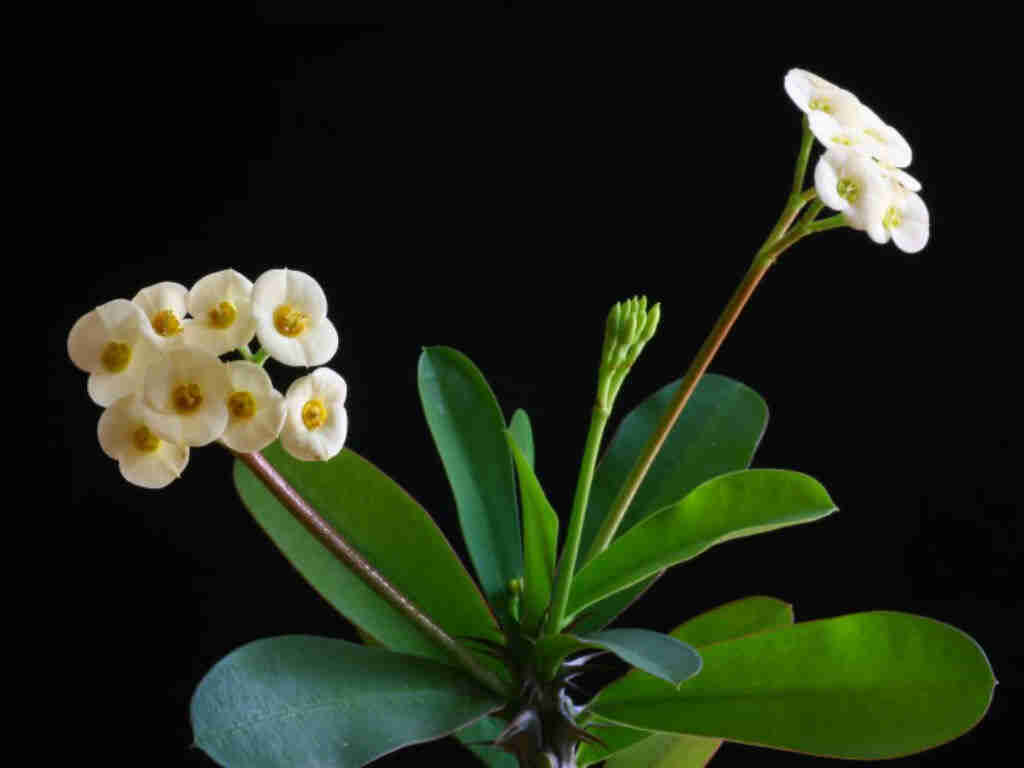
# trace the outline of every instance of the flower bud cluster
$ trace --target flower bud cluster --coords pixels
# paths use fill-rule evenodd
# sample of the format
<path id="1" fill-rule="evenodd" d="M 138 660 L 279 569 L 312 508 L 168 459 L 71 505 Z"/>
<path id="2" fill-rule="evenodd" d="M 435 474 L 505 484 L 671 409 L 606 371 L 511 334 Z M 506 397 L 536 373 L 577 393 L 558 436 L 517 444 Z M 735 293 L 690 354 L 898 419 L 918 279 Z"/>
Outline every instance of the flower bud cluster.
<path id="1" fill-rule="evenodd" d="M 293 382 L 284 395 L 277 391 L 262 364 L 268 356 L 290 366 L 320 366 L 332 358 L 338 349 L 338 333 L 327 316 L 327 299 L 320 285 L 306 273 L 285 269 L 268 270 L 253 283 L 232 268 L 205 276 L 190 288 L 168 281 L 144 288 L 130 301 L 118 298 L 96 308 L 76 321 L 68 336 L 68 354 L 75 366 L 89 373 L 87 389 L 92 400 L 105 409 L 98 424 L 98 437 L 105 454 L 118 461 L 122 475 L 135 486 L 160 489 L 181 475 L 188 463 L 190 449 L 219 440 L 235 452 L 250 452 L 263 449 L 280 436 L 283 448 L 300 460 L 328 460 L 341 451 L 347 435 L 346 382 L 330 368 L 319 368 Z M 246 359 L 223 361 L 219 357 L 236 349 Z M 262 347 L 254 357 L 248 348 L 255 337 Z"/>
<path id="2" fill-rule="evenodd" d="M 660 304 L 655 304 L 651 309 L 647 310 L 647 297 L 632 298 L 614 305 L 608 316 L 599 374 L 598 403 L 604 410 L 609 410 L 627 373 L 638 358 L 644 347 L 653 336 L 660 320 Z"/>
<path id="3" fill-rule="evenodd" d="M 784 83 L 786 92 L 807 117 L 809 127 L 815 136 L 827 149 L 815 168 L 815 186 L 819 199 L 830 208 L 840 211 L 852 228 L 864 231 L 877 243 L 884 244 L 891 239 L 904 252 L 916 252 L 925 247 L 929 236 L 929 213 L 919 194 L 921 184 L 903 169 L 911 163 L 912 153 L 910 145 L 898 131 L 885 123 L 853 94 L 809 72 L 793 68 L 787 73 Z"/>

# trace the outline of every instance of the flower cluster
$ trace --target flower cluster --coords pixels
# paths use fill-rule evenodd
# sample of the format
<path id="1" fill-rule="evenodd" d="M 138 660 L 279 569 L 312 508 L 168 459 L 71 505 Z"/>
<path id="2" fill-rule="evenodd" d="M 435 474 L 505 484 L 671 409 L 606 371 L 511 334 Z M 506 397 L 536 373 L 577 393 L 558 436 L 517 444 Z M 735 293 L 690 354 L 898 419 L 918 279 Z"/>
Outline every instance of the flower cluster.
<path id="1" fill-rule="evenodd" d="M 784 83 L 787 94 L 807 116 L 808 124 L 814 135 L 827 149 L 815 168 L 815 186 L 819 199 L 830 208 L 840 211 L 852 228 L 864 231 L 877 243 L 884 244 L 891 238 L 901 250 L 913 253 L 925 247 L 929 234 L 929 216 L 927 208 L 917 193 L 921 188 L 920 183 L 902 169 L 911 164 L 912 149 L 899 132 L 885 123 L 853 94 L 809 72 L 794 68 L 787 73 Z"/>
<path id="2" fill-rule="evenodd" d="M 79 318 L 68 336 L 68 355 L 76 366 L 90 374 L 87 387 L 91 399 L 105 409 L 99 420 L 98 437 L 105 454 L 118 461 L 123 476 L 131 483 L 148 488 L 163 488 L 182 473 L 189 461 L 189 449 L 219 440 L 237 453 L 261 450 L 280 436 L 283 448 L 301 460 L 328 460 L 340 451 L 347 435 L 346 382 L 330 368 L 319 368 L 293 382 L 282 397 L 262 366 L 268 356 L 290 366 L 320 366 L 332 358 L 338 349 L 338 333 L 327 316 L 327 299 L 320 285 L 306 273 L 285 269 L 268 270 L 253 283 L 231 268 L 201 278 L 192 288 L 168 281 L 144 288 L 130 301 L 116 298 Z M 245 359 L 224 362 L 218 357 L 236 349 Z M 255 336 L 261 348 L 254 356 L 248 348 Z"/>

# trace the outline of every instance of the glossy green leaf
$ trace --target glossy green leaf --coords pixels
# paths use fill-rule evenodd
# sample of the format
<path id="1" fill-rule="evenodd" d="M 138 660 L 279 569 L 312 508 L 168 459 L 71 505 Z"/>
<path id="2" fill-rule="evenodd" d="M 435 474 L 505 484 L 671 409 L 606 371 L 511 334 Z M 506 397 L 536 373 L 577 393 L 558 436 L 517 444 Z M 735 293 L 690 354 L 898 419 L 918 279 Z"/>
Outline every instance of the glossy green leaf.
<path id="1" fill-rule="evenodd" d="M 190 704 L 195 743 L 221 765 L 231 768 L 273 768 L 319 766 L 326 768 L 355 768 L 399 748 L 444 736 L 502 707 L 503 701 L 457 669 L 425 659 L 329 638 L 296 635 L 259 640 L 239 648 L 217 663 L 200 683 Z"/>
<path id="2" fill-rule="evenodd" d="M 426 418 L 453 490 L 460 522 L 470 556 L 486 595 L 493 605 L 505 605 L 508 583 L 522 574 L 522 552 L 511 455 L 505 435 L 505 420 L 490 387 L 476 366 L 460 352 L 445 346 L 424 348 L 419 361 L 418 378 L 420 395 Z"/>
<path id="3" fill-rule="evenodd" d="M 517 409 L 513 414 L 509 424 L 509 430 L 530 466 L 535 467 L 535 450 L 531 424 L 527 414 L 523 409 Z"/>
<path id="4" fill-rule="evenodd" d="M 485 717 L 458 731 L 453 735 L 461 742 L 489 768 L 517 768 L 518 762 L 512 754 L 494 746 L 487 746 L 487 742 L 493 742 L 504 730 L 509 723 L 495 717 Z"/>
<path id="5" fill-rule="evenodd" d="M 650 675 L 629 675 L 603 689 L 591 706 L 601 718 L 634 728 L 706 736 L 824 756 L 866 760 L 891 758 L 919 752 L 957 737 L 977 723 L 989 706 L 995 682 L 989 662 L 976 642 L 960 630 L 932 619 L 896 612 L 869 612 L 782 627 L 703 647 L 704 666 L 701 674 L 676 688 Z"/>
<path id="6" fill-rule="evenodd" d="M 329 462 L 304 462 L 292 458 L 276 442 L 262 452 L 292 486 L 318 510 L 325 519 L 391 581 L 453 637 L 478 636 L 499 641 L 498 627 L 480 592 L 433 520 L 406 492 L 367 461 L 347 448 Z M 449 661 L 448 655 L 339 561 L 289 513 L 243 463 L 236 461 L 234 471 L 235 484 L 246 507 L 281 551 L 311 585 L 344 616 L 389 649 Z"/>
<path id="7" fill-rule="evenodd" d="M 756 392 L 737 381 L 714 374 L 704 374 L 646 475 L 618 530 L 619 537 L 649 515 L 678 501 L 703 482 L 717 475 L 748 467 L 765 429 L 768 417 L 767 405 Z M 587 553 L 613 501 L 650 436 L 660 422 L 678 387 L 677 379 L 651 395 L 626 415 L 607 448 L 596 471 L 589 499 L 581 547 L 581 553 Z"/>
<path id="8" fill-rule="evenodd" d="M 703 483 L 678 502 L 650 516 L 613 541 L 611 545 L 576 574 L 572 585 L 567 612 L 570 616 L 612 594 L 639 582 L 671 566 L 693 558 L 712 546 L 733 539 L 819 519 L 836 511 L 834 503 L 820 483 L 805 474 L 784 470 L 755 469 L 738 471 L 716 477 Z"/>
<path id="9" fill-rule="evenodd" d="M 528 461 L 509 430 L 509 442 L 519 477 L 520 492 L 523 520 L 524 589 L 521 607 L 523 627 L 527 632 L 532 633 L 536 630 L 549 604 L 555 576 L 559 521 L 557 515 L 547 499 Z"/>
<path id="10" fill-rule="evenodd" d="M 678 684 L 697 674 L 701 668 L 701 655 L 691 646 L 671 636 L 645 629 L 630 629 L 622 628 L 582 635 L 561 634 L 543 637 L 538 642 L 537 651 L 542 661 L 542 665 L 549 670 L 556 668 L 559 662 L 569 654 L 588 649 L 597 649 L 611 652 L 629 664 L 672 684 Z"/>
<path id="11" fill-rule="evenodd" d="M 703 766 L 721 743 L 721 739 L 677 734 L 661 734 L 603 723 L 595 732 L 607 746 L 583 743 L 578 754 L 578 765 L 582 768 L 613 756 L 615 765 L 625 768 L 632 765 L 650 765 L 662 768 L 691 768 Z M 775 598 L 756 596 L 730 602 L 694 617 L 673 630 L 672 636 L 699 649 L 711 644 L 794 623 L 792 605 Z M 618 684 L 624 686 L 629 685 L 628 681 L 642 677 L 641 673 L 630 671 Z M 626 750 L 621 759 L 616 753 Z"/>
<path id="12" fill-rule="evenodd" d="M 705 374 L 667 438 L 629 509 L 618 532 L 622 534 L 647 515 L 679 500 L 691 490 L 712 477 L 748 467 L 768 422 L 767 406 L 758 394 L 739 382 L 714 374 Z M 596 471 L 583 534 L 581 554 L 588 553 L 594 537 L 633 464 L 668 406 L 679 384 L 678 379 L 648 397 L 625 417 L 610 443 Z M 574 631 L 587 632 L 603 628 L 645 592 L 656 579 L 655 575 L 592 606 L 576 620 Z"/>
<path id="13" fill-rule="evenodd" d="M 566 628 L 571 631 L 590 632 L 605 628 L 633 603 L 641 598 L 659 577 L 659 573 L 622 591 L 618 592 L 580 612 Z"/>
<path id="14" fill-rule="evenodd" d="M 704 768 L 721 746 L 722 740 L 696 736 L 655 733 L 611 756 L 605 764 L 606 768 Z"/>

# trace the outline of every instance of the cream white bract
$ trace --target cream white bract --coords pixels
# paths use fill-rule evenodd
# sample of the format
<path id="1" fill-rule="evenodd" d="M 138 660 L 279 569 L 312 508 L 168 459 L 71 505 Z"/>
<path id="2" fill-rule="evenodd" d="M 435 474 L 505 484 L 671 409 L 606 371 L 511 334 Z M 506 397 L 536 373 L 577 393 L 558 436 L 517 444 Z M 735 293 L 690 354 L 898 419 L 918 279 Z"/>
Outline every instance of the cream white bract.
<path id="1" fill-rule="evenodd" d="M 912 158 L 911 147 L 901 134 L 883 121 L 869 108 L 861 103 L 854 94 L 804 70 L 792 69 L 785 75 L 784 88 L 791 99 L 808 117 L 809 126 L 817 139 L 828 148 L 838 148 L 850 150 L 873 157 L 895 168 L 908 167 Z"/>
<path id="2" fill-rule="evenodd" d="M 277 438 L 283 426 L 286 414 L 284 397 L 275 389 L 267 372 L 261 366 L 245 361 L 233 361 L 226 364 L 231 390 L 226 402 L 229 415 L 228 425 L 220 440 L 235 451 L 246 453 L 263 449 Z"/>
<path id="3" fill-rule="evenodd" d="M 252 299 L 257 335 L 261 345 L 275 359 L 287 365 L 312 367 L 323 364 L 333 357 L 338 347 L 338 334 L 333 324 L 327 318 L 327 300 L 323 290 L 313 278 L 299 270 L 275 269 L 266 272 L 258 278 L 253 288 Z"/>
<path id="4" fill-rule="evenodd" d="M 122 397 L 140 392 L 147 366 L 158 358 L 159 354 L 152 340 L 153 335 L 147 331 L 148 319 L 140 307 L 125 299 L 116 299 L 100 306 L 80 318 L 71 329 L 68 339 L 68 354 L 74 365 L 90 374 L 86 388 L 92 400 L 102 407 L 109 406 Z"/>
<path id="5" fill-rule="evenodd" d="M 164 487 L 182 474 L 189 460 L 189 448 L 162 440 L 155 432 L 149 415 L 137 396 L 130 395 L 117 401 L 101 415 L 98 425 L 98 438 L 103 451 L 110 457 L 118 461 L 120 470 L 125 479 L 137 486 L 154 489 Z"/>
<path id="6" fill-rule="evenodd" d="M 848 223 L 852 228 L 865 231 L 876 243 L 886 243 L 889 236 L 883 224 L 883 218 L 889 205 L 892 186 L 890 181 L 884 177 L 877 164 L 872 159 L 854 152 L 829 150 L 819 160 L 815 169 L 814 179 L 817 196 L 827 206 L 843 213 Z"/>
<path id="7" fill-rule="evenodd" d="M 282 447 L 295 458 L 307 461 L 319 460 L 325 461 L 340 453 L 347 435 L 348 419 L 344 406 L 347 394 L 347 386 L 343 378 L 332 369 L 320 368 L 294 381 L 287 391 L 285 397 L 287 416 L 280 436 Z"/>
<path id="8" fill-rule="evenodd" d="M 184 346 L 187 307 L 186 302 L 187 289 L 179 283 L 166 281 L 141 289 L 131 301 L 142 309 L 149 321 L 148 330 L 153 341 L 162 352 Z"/>
<path id="9" fill-rule="evenodd" d="M 187 294 L 187 309 L 192 318 L 185 327 L 185 345 L 198 347 L 214 355 L 221 355 L 248 344 L 255 337 L 256 323 L 252 311 L 252 296 L 253 284 L 243 275 L 231 268 L 202 277 Z"/>
<path id="10" fill-rule="evenodd" d="M 231 394 L 231 382 L 225 365 L 216 357 L 194 347 L 170 351 L 146 371 L 144 387 L 144 405 L 151 409 L 152 429 L 163 439 L 179 444 L 194 446 L 206 445 L 222 436 L 228 424 L 228 398 Z"/>
<path id="11" fill-rule="evenodd" d="M 883 175 L 890 179 L 905 190 L 912 192 L 919 192 L 923 187 L 917 179 L 901 169 L 879 162 L 879 168 Z"/>
<path id="12" fill-rule="evenodd" d="M 909 253 L 916 253 L 924 248 L 929 238 L 930 222 L 929 212 L 923 201 L 918 195 L 892 182 L 889 203 L 883 215 L 883 227 L 898 248 Z"/>

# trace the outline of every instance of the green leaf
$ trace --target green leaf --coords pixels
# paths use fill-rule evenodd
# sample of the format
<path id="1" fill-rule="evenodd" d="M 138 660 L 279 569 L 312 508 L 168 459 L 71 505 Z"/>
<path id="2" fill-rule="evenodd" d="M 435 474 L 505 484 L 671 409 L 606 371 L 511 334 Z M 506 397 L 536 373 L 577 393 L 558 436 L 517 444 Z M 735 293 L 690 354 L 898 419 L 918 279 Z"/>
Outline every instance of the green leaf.
<path id="1" fill-rule="evenodd" d="M 495 717 L 485 717 L 458 731 L 453 735 L 486 765 L 490 768 L 517 768 L 519 762 L 512 754 L 494 746 L 485 746 L 484 742 L 493 742 L 503 731 L 507 727 L 507 723 Z"/>
<path id="2" fill-rule="evenodd" d="M 624 518 L 617 535 L 622 534 L 642 518 L 680 499 L 691 490 L 712 477 L 748 467 L 768 422 L 767 406 L 758 394 L 739 382 L 714 374 L 705 374 L 667 438 Z M 586 555 L 598 530 L 630 470 L 672 399 L 679 384 L 678 379 L 651 395 L 625 417 L 609 445 L 597 469 L 588 505 L 580 553 Z M 656 579 L 655 575 L 590 607 L 574 626 L 575 630 L 585 632 L 603 628 L 644 593 Z"/>
<path id="3" fill-rule="evenodd" d="M 583 768 L 636 745 L 636 750 L 622 755 L 622 759 L 607 765 L 631 766 L 650 765 L 665 768 L 688 768 L 705 765 L 722 740 L 705 737 L 673 734 L 661 734 L 602 723 L 597 733 L 608 748 L 595 744 L 582 744 L 578 756 L 578 765 Z M 756 596 L 727 603 L 690 619 L 671 632 L 672 636 L 697 648 L 771 628 L 793 624 L 793 611 L 791 605 L 775 598 Z M 628 686 L 630 680 L 640 678 L 642 673 L 630 671 L 618 684 Z M 651 742 L 641 747 L 641 742 Z"/>
<path id="4" fill-rule="evenodd" d="M 292 458 L 275 442 L 262 453 L 322 516 L 400 590 L 453 637 L 478 636 L 498 642 L 501 638 L 496 623 L 479 591 L 433 520 L 407 493 L 370 463 L 347 448 L 329 462 L 304 462 Z M 344 616 L 388 648 L 450 662 L 447 652 L 441 649 L 337 559 L 289 513 L 243 463 L 235 461 L 234 481 L 244 504 L 279 549 L 313 587 Z"/>
<path id="5" fill-rule="evenodd" d="M 190 704 L 195 743 L 222 766 L 244 768 L 275 768 L 317 765 L 332 768 L 357 767 L 404 746 L 439 738 L 501 707 L 505 702 L 456 669 L 429 660 L 329 638 L 295 635 L 259 640 L 239 648 L 217 663 L 200 683 Z"/>
<path id="6" fill-rule="evenodd" d="M 867 612 L 769 630 L 703 647 L 703 672 L 677 689 L 650 675 L 629 675 L 602 690 L 590 707 L 601 718 L 634 728 L 706 736 L 830 757 L 867 760 L 893 758 L 921 751 L 956 738 L 978 722 L 989 706 L 995 682 L 989 662 L 976 642 L 960 630 L 932 619 L 895 612 Z"/>
<path id="7" fill-rule="evenodd" d="M 730 540 L 819 519 L 835 511 L 836 507 L 826 491 L 816 480 L 802 473 L 783 470 L 756 469 L 738 471 L 716 477 L 702 484 L 676 503 L 650 516 L 613 541 L 611 546 L 587 564 L 574 578 L 567 613 L 570 617 L 581 610 L 666 568 L 693 558 L 714 545 Z"/>
<path id="8" fill-rule="evenodd" d="M 531 467 L 535 467 L 535 452 L 533 436 L 530 421 L 526 412 L 522 409 L 517 409 L 510 420 L 509 429 L 513 436 L 517 445 Z"/>
<path id="9" fill-rule="evenodd" d="M 606 763 L 606 768 L 703 768 L 716 753 L 722 742 L 718 739 L 711 739 L 704 737 L 656 733 L 611 756 Z"/>
<path id="10" fill-rule="evenodd" d="M 748 467 L 765 429 L 768 417 L 767 406 L 757 393 L 739 382 L 714 374 L 704 374 L 646 475 L 618 530 L 620 536 L 649 515 L 678 501 L 703 482 L 717 475 Z M 598 466 L 589 498 L 580 552 L 587 553 L 616 496 L 650 436 L 658 426 L 679 385 L 677 379 L 649 396 L 623 419 Z"/>
<path id="11" fill-rule="evenodd" d="M 426 418 L 453 490 L 460 522 L 470 556 L 485 593 L 494 606 L 506 605 L 507 584 L 522 574 L 522 551 L 511 456 L 505 434 L 505 421 L 495 397 L 481 373 L 466 356 L 449 347 L 428 347 L 421 354 L 418 371 L 419 390 Z"/>
<path id="12" fill-rule="evenodd" d="M 522 599 L 523 628 L 530 634 L 535 632 L 549 604 L 555 576 L 559 521 L 531 467 L 510 430 L 508 434 L 509 443 L 515 462 L 519 479 L 523 521 L 524 591 Z"/>
<path id="13" fill-rule="evenodd" d="M 701 668 L 701 655 L 691 646 L 671 636 L 644 629 L 612 629 L 583 636 L 566 634 L 552 635 L 541 638 L 537 644 L 537 651 L 547 672 L 553 671 L 567 655 L 590 648 L 609 651 L 633 666 L 672 684 L 678 684 L 697 674 Z"/>

